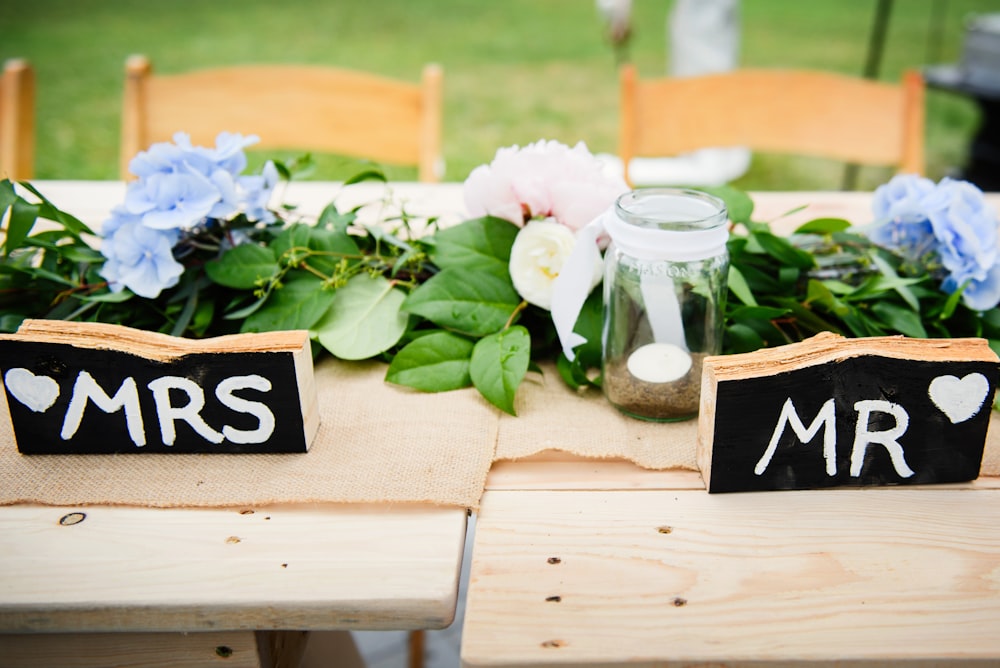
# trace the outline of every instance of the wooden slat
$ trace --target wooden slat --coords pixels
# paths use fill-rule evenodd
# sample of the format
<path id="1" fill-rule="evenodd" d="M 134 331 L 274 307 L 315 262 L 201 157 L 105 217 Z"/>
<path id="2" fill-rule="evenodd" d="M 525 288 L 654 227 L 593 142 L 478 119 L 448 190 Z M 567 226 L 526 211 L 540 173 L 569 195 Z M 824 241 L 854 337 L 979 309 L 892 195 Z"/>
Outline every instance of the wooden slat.
<path id="1" fill-rule="evenodd" d="M 212 146 L 220 130 L 260 137 L 256 147 L 322 151 L 371 159 L 383 163 L 417 165 L 421 181 L 438 181 L 441 158 L 442 69 L 436 65 L 426 65 L 421 83 L 401 81 L 363 72 L 330 67 L 283 65 L 248 65 L 205 69 L 175 74 L 154 74 L 147 58 L 133 55 L 126 64 L 125 106 L 123 112 L 122 173 L 127 175 L 127 165 L 136 152 L 155 142 L 168 141 L 178 132 L 187 132 L 195 145 Z"/>
<path id="2" fill-rule="evenodd" d="M 391 629 L 444 628 L 453 620 L 464 541 L 466 510 L 423 506 L 348 505 L 318 505 L 245 509 L 149 509 L 125 507 L 58 508 L 27 505 L 0 507 L 0 632 L 131 631 L 194 631 L 228 629 Z"/>
<path id="3" fill-rule="evenodd" d="M 922 77 L 916 72 L 907 72 L 902 84 L 890 84 L 831 72 L 783 69 L 749 69 L 692 77 L 638 77 L 633 65 L 624 65 L 620 74 L 621 118 L 619 154 L 625 164 L 636 156 L 672 156 L 712 146 L 745 146 L 754 150 L 815 156 L 865 164 L 891 166 L 902 172 L 923 173 L 924 97 Z"/>
<path id="4" fill-rule="evenodd" d="M 601 492 L 488 491 L 478 518 L 462 645 L 464 666 L 628 665 L 657 667 L 700 665 L 897 665 L 908 660 L 924 666 L 965 662 L 995 665 L 1000 658 L 1000 532 L 1000 491 L 961 489 L 874 489 L 715 495 L 689 490 Z"/>
<path id="5" fill-rule="evenodd" d="M 0 84 L 0 178 L 19 179 L 29 179 L 33 176 L 35 145 L 35 74 L 30 64 L 25 59 L 16 58 L 5 61 Z"/>

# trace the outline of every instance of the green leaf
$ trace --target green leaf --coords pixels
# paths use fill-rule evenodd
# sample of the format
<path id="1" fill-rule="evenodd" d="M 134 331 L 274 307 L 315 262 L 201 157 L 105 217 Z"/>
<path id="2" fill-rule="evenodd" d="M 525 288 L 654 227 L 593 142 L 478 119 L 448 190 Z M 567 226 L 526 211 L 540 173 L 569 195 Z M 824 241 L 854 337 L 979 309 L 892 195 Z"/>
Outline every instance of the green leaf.
<path id="1" fill-rule="evenodd" d="M 389 366 L 386 376 L 386 381 L 428 392 L 440 392 L 471 386 L 470 361 L 474 345 L 472 341 L 449 332 L 437 331 L 416 339 L 398 352 Z"/>
<path id="2" fill-rule="evenodd" d="M 797 228 L 793 234 L 830 234 L 847 230 L 851 227 L 851 223 L 845 219 L 837 218 L 819 218 L 807 222 Z"/>
<path id="3" fill-rule="evenodd" d="M 727 209 L 729 220 L 737 224 L 750 222 L 754 206 L 752 199 L 746 192 L 731 186 L 725 185 L 723 186 L 701 187 L 697 189 L 713 195 L 723 200 Z"/>
<path id="4" fill-rule="evenodd" d="M 830 312 L 838 316 L 843 317 L 850 311 L 850 307 L 837 298 L 829 288 L 822 282 L 815 280 L 809 280 L 807 288 L 806 302 L 820 305 Z"/>
<path id="5" fill-rule="evenodd" d="M 821 281 L 822 284 L 833 293 L 839 295 L 848 295 L 852 293 L 856 290 L 856 286 L 851 285 L 838 280 L 829 279 Z"/>
<path id="6" fill-rule="evenodd" d="M 474 271 L 444 269 L 412 292 L 403 304 L 403 310 L 425 317 L 441 327 L 476 336 L 481 336 L 498 331 L 507 323 L 520 301 L 520 297 L 511 282 L 506 267 L 487 267 Z"/>
<path id="7" fill-rule="evenodd" d="M 29 203 L 21 198 L 16 198 L 10 206 L 10 211 L 7 223 L 6 235 L 3 243 L 5 256 L 15 249 L 20 247 L 30 232 L 39 214 L 40 205 Z"/>
<path id="8" fill-rule="evenodd" d="M 310 329 L 323 315 L 329 308 L 332 295 L 330 291 L 323 289 L 323 279 L 309 275 L 302 275 L 286 282 L 280 289 L 274 290 L 265 303 L 245 320 L 242 328 L 243 332 Z"/>
<path id="9" fill-rule="evenodd" d="M 39 191 L 29 182 L 22 181 L 19 184 L 38 198 L 41 202 L 39 216 L 59 223 L 74 236 L 78 236 L 81 234 L 94 234 L 87 225 L 74 216 L 59 209 L 54 205 Z"/>
<path id="10" fill-rule="evenodd" d="M 335 291 L 328 311 L 314 326 L 316 336 L 323 347 L 337 357 L 349 360 L 367 359 L 387 350 L 398 342 L 406 329 L 408 317 L 400 310 L 406 295 L 385 277 L 360 274 L 351 278 L 346 284 Z"/>
<path id="11" fill-rule="evenodd" d="M 9 179 L 5 178 L 0 181 L 0 213 L 5 212 L 19 197 L 16 193 L 13 182 Z"/>
<path id="12" fill-rule="evenodd" d="M 328 228 L 338 232 L 345 233 L 350 225 L 356 220 L 357 215 L 353 212 L 341 213 L 334 203 L 329 203 L 323 210 L 317 222 L 316 228 Z"/>
<path id="13" fill-rule="evenodd" d="M 796 248 L 786 239 L 777 236 L 769 232 L 754 232 L 753 237 L 766 253 L 777 260 L 783 265 L 788 265 L 802 269 L 809 269 L 815 266 L 815 262 L 811 254 Z"/>
<path id="14" fill-rule="evenodd" d="M 831 322 L 824 319 L 807 307 L 790 298 L 780 298 L 775 300 L 776 304 L 785 308 L 789 309 L 798 326 L 806 335 L 810 335 L 824 331 L 828 331 L 840 334 L 844 333 L 840 327 Z"/>
<path id="15" fill-rule="evenodd" d="M 316 253 L 306 259 L 307 264 L 324 274 L 332 276 L 337 266 L 344 257 L 350 258 L 356 262 L 360 260 L 360 251 L 357 244 L 345 230 L 321 228 L 307 228 L 309 232 L 306 242 L 307 249 Z"/>
<path id="16" fill-rule="evenodd" d="M 960 302 L 962 294 L 969 281 L 966 281 L 956 290 L 948 296 L 942 308 L 939 319 L 943 321 L 951 318 Z M 994 314 L 994 317 L 1000 317 L 1000 310 L 995 308 L 988 312 Z"/>
<path id="17" fill-rule="evenodd" d="M 527 372 L 529 363 L 531 342 L 528 330 L 522 326 L 517 325 L 483 338 L 476 343 L 471 356 L 470 373 L 474 385 L 489 402 L 511 415 L 516 415 L 514 407 L 514 397 L 517 389 Z"/>
<path id="18" fill-rule="evenodd" d="M 742 272 L 734 265 L 730 265 L 728 275 L 728 285 L 730 290 L 743 304 L 753 306 L 758 304 Z"/>
<path id="19" fill-rule="evenodd" d="M 351 185 L 365 181 L 374 180 L 374 181 L 385 182 L 387 181 L 386 177 L 382 170 L 377 168 L 370 168 L 356 174 L 344 181 L 344 185 Z"/>
<path id="20" fill-rule="evenodd" d="M 16 332 L 19 327 L 28 316 L 20 314 L 6 313 L 0 316 L 0 332 L 9 333 Z"/>
<path id="21" fill-rule="evenodd" d="M 432 258 L 437 265 L 443 269 L 452 268 L 465 268 L 478 269 L 487 264 L 500 264 L 506 272 L 510 257 L 510 251 L 519 228 L 507 220 L 487 216 L 466 221 L 458 225 L 441 230 L 434 235 Z"/>
<path id="22" fill-rule="evenodd" d="M 240 320 L 245 319 L 263 307 L 267 302 L 266 298 L 256 299 L 248 304 L 234 310 L 227 310 L 222 318 L 228 320 Z M 233 308 L 239 303 L 238 299 L 235 303 L 230 304 L 229 308 Z"/>
<path id="23" fill-rule="evenodd" d="M 893 291 L 902 294 L 900 290 L 922 282 L 926 278 L 905 278 L 894 275 L 888 276 L 879 274 L 871 277 L 865 281 L 849 295 L 844 298 L 851 301 L 881 299 L 886 292 Z"/>
<path id="24" fill-rule="evenodd" d="M 733 320 L 741 320 L 756 319 L 769 321 L 789 315 L 789 309 L 781 307 L 747 306 L 743 306 L 734 309 L 730 316 Z"/>
<path id="25" fill-rule="evenodd" d="M 909 284 L 905 285 L 900 284 L 901 279 L 891 265 L 877 253 L 871 253 L 870 257 L 874 264 L 878 267 L 879 271 L 893 283 L 893 288 L 910 307 L 914 311 L 919 312 L 920 308 L 918 300 L 909 287 Z M 915 279 L 908 279 L 912 281 Z"/>
<path id="26" fill-rule="evenodd" d="M 725 333 L 725 349 L 727 353 L 732 353 L 751 352 L 764 346 L 764 342 L 760 335 L 752 328 L 743 324 L 736 323 L 727 327 Z"/>
<path id="27" fill-rule="evenodd" d="M 887 326 L 907 336 L 917 338 L 927 338 L 927 333 L 921 321 L 919 313 L 889 302 L 881 301 L 874 304 L 871 310 Z"/>
<path id="28" fill-rule="evenodd" d="M 297 223 L 287 227 L 271 242 L 270 247 L 281 266 L 291 266 L 296 265 L 304 259 L 308 254 L 312 227 L 301 223 Z"/>
<path id="29" fill-rule="evenodd" d="M 559 354 L 556 361 L 556 367 L 557 371 L 564 382 L 570 389 L 577 390 L 584 386 L 587 380 L 585 371 L 580 363 L 578 358 L 571 362 L 564 354 Z"/>
<path id="30" fill-rule="evenodd" d="M 205 265 L 206 273 L 213 282 L 234 289 L 248 290 L 261 285 L 279 272 L 280 268 L 273 251 L 269 248 L 253 244 L 243 244 L 229 250 L 220 257 L 209 261 Z"/>
<path id="31" fill-rule="evenodd" d="M 595 288 L 588 296 L 583 305 L 577 319 L 573 331 L 583 337 L 587 341 L 575 347 L 576 363 L 584 370 L 588 368 L 600 368 L 602 361 L 603 303 L 603 291 Z"/>
<path id="32" fill-rule="evenodd" d="M 780 266 L 778 272 L 778 277 L 779 283 L 783 291 L 789 291 L 793 289 L 798 282 L 801 275 L 801 271 L 799 268 L 790 266 Z"/>
<path id="33" fill-rule="evenodd" d="M 89 295 L 81 294 L 77 296 L 81 301 L 85 301 L 103 303 L 122 303 L 136 296 L 128 290 L 123 290 L 118 292 L 101 292 Z"/>

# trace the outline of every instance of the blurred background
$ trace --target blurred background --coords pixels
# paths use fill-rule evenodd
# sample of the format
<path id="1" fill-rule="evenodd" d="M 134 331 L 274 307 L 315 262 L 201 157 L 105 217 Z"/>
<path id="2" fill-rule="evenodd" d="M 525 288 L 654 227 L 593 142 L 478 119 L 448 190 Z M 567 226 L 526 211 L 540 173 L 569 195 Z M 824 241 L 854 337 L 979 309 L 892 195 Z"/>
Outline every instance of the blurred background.
<path id="1" fill-rule="evenodd" d="M 25 57 L 37 68 L 37 179 L 117 179 L 121 95 L 126 57 L 136 52 L 149 56 L 159 74 L 237 63 L 310 63 L 354 68 L 418 82 L 423 63 L 433 61 L 444 65 L 444 124 L 445 180 L 461 182 L 476 165 L 490 161 L 498 147 L 553 138 L 572 145 L 583 139 L 593 152 L 615 152 L 617 129 L 617 63 L 628 58 L 644 77 L 667 74 L 669 0 L 632 0 L 630 40 L 616 49 L 593 0 L 377 0 L 280 0 L 0 0 L 0 58 Z M 740 10 L 741 66 L 818 68 L 858 75 L 865 73 L 877 0 L 743 0 Z M 904 68 L 959 61 L 967 18 L 973 14 L 1000 11 L 1000 0 L 905 0 L 891 4 L 877 77 L 897 83 Z M 964 96 L 930 87 L 927 94 L 927 175 L 935 180 L 961 169 L 980 119 L 977 104 Z M 839 189 L 844 166 L 822 160 L 755 154 L 750 169 L 734 185 L 750 190 Z M 357 172 L 359 163 L 332 156 L 317 156 L 313 179 L 342 179 Z M 868 190 L 888 179 L 888 172 L 863 168 L 856 185 Z M 386 168 L 390 179 L 415 180 L 415 169 Z M 252 155 L 258 163 L 272 155 Z"/>

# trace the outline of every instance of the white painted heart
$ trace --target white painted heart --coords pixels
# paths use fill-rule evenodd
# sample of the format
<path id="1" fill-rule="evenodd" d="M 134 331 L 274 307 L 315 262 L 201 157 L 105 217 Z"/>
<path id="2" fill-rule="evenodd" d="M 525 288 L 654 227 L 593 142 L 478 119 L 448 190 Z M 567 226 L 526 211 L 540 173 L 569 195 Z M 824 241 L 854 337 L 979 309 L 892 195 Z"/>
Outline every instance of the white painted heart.
<path id="1" fill-rule="evenodd" d="M 11 395 L 34 412 L 43 413 L 54 404 L 60 392 L 57 382 L 48 376 L 36 376 L 30 370 L 22 368 L 15 368 L 8 370 L 4 377 L 5 384 Z"/>
<path id="2" fill-rule="evenodd" d="M 983 374 L 977 373 L 971 373 L 960 379 L 951 375 L 945 375 L 937 377 L 930 383 L 928 391 L 932 401 L 950 420 L 954 424 L 966 421 L 979 413 L 989 392 L 989 382 Z"/>

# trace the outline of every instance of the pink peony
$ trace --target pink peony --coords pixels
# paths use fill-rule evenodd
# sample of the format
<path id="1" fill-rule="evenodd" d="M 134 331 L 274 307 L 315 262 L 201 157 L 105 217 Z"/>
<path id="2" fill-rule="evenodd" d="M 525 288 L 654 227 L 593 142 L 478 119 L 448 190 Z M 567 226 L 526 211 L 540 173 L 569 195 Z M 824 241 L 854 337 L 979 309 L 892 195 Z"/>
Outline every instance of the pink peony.
<path id="1" fill-rule="evenodd" d="M 499 149 L 491 163 L 475 168 L 464 183 L 464 196 L 466 207 L 472 216 L 490 215 L 509 220 L 521 227 L 529 220 L 551 218 L 575 231 L 583 227 L 607 209 L 628 187 L 621 177 L 607 174 L 599 160 L 591 154 L 582 141 L 572 148 L 555 141 L 539 141 L 522 148 L 515 146 Z"/>

